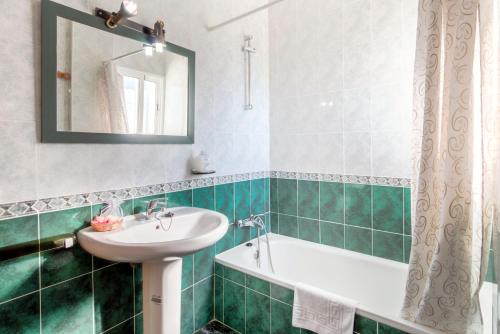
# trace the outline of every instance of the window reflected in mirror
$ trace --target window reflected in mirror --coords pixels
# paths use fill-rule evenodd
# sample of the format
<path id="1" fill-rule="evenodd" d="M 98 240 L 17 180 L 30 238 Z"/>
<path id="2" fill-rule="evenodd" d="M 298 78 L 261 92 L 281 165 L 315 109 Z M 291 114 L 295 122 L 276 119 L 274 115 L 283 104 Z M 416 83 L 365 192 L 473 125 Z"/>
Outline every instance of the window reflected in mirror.
<path id="1" fill-rule="evenodd" d="M 141 42 L 58 17 L 57 30 L 57 131 L 99 133 L 186 136 L 188 129 L 188 58 L 184 56 L 168 51 L 146 54 Z"/>

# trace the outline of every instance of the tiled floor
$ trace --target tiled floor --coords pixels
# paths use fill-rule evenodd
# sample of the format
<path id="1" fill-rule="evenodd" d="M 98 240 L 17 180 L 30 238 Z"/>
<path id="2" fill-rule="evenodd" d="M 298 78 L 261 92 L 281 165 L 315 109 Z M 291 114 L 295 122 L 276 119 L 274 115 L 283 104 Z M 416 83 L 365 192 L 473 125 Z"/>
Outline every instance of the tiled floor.
<path id="1" fill-rule="evenodd" d="M 237 332 L 233 330 L 221 323 L 215 320 L 214 320 L 209 323 L 203 328 L 199 330 L 196 334 L 237 334 Z"/>

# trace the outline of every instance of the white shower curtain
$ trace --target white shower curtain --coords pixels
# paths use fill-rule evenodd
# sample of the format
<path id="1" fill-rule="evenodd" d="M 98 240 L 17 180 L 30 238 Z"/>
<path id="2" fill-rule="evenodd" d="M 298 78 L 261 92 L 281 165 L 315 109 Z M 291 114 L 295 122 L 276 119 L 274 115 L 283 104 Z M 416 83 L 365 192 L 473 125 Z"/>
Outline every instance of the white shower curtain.
<path id="1" fill-rule="evenodd" d="M 98 79 L 98 110 L 101 115 L 102 125 L 103 131 L 110 133 L 128 133 L 128 126 L 126 114 L 126 109 L 122 77 L 118 72 L 115 64 L 111 61 L 103 64 L 103 67 Z"/>
<path id="2" fill-rule="evenodd" d="M 498 84 L 500 76 L 498 52 L 500 27 L 499 0 L 420 0 L 414 88 L 414 174 L 412 194 L 412 248 L 402 316 L 409 320 L 450 333 L 482 333 L 482 321 L 478 294 L 486 273 L 492 226 L 498 230 L 499 174 L 499 115 Z"/>

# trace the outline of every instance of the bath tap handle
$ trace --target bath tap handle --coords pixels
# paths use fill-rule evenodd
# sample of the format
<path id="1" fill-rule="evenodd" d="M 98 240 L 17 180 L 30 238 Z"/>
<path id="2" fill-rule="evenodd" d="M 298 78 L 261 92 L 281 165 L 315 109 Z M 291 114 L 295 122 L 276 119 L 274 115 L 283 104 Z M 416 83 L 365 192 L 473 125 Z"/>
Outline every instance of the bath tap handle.
<path id="1" fill-rule="evenodd" d="M 249 218 L 241 220 L 236 221 L 236 226 L 240 228 L 247 227 L 256 227 L 260 230 L 261 229 L 265 229 L 265 226 L 264 221 L 261 216 L 262 215 L 251 215 Z"/>

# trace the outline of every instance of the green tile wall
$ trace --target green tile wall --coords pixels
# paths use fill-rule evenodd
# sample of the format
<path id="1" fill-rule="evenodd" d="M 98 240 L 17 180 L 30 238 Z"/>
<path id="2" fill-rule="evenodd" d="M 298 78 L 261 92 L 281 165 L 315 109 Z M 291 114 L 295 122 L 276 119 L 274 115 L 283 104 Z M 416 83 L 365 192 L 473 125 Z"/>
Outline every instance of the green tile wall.
<path id="1" fill-rule="evenodd" d="M 68 250 L 41 249 L 35 254 L 21 256 L 14 259 L 0 261 L 0 333 L 79 333 L 142 333 L 142 273 L 140 265 L 118 264 L 94 257 L 77 246 Z M 215 279 L 213 260 L 216 254 L 231 248 L 256 236 L 253 230 L 234 229 L 234 220 L 246 218 L 251 214 L 266 214 L 266 222 L 270 228 L 269 206 L 269 178 L 252 180 L 194 189 L 132 199 L 122 205 L 125 214 L 144 211 L 146 202 L 154 198 L 167 199 L 169 207 L 182 206 L 194 206 L 216 210 L 226 215 L 231 224 L 226 235 L 215 245 L 183 258 L 182 295 L 182 334 L 192 334 L 214 318 L 215 309 L 214 300 Z M 39 239 L 77 231 L 87 226 L 92 216 L 98 212 L 102 205 L 84 207 L 45 213 L 0 221 L 0 248 L 30 243 L 38 247 Z"/>
<path id="2" fill-rule="evenodd" d="M 411 247 L 410 192 L 408 188 L 362 185 L 344 183 L 264 178 L 138 198 L 126 201 L 123 206 L 125 215 L 144 210 L 146 201 L 155 198 L 167 198 L 170 207 L 181 206 L 195 206 L 213 209 L 226 215 L 231 224 L 225 236 L 213 246 L 183 259 L 182 278 L 182 334 L 192 334 L 215 318 L 241 333 L 310 333 L 291 326 L 292 291 L 231 269 L 212 264 L 215 255 L 255 237 L 255 229 L 239 229 L 234 227 L 234 220 L 246 218 L 251 214 L 265 214 L 266 227 L 274 232 L 310 241 L 394 260 L 408 262 Z M 114 263 L 92 256 L 78 247 L 63 251 L 44 249 L 34 254 L 0 262 L 0 333 L 88 333 L 142 333 L 142 267 Z M 85 226 L 101 205 L 85 207 L 4 220 L 0 221 L 0 248 L 25 243 L 38 244 L 39 239 L 76 231 Z M 402 333 L 394 329 L 357 315 L 354 333 Z M 493 270 L 488 271 L 488 280 L 493 280 Z"/>
<path id="3" fill-rule="evenodd" d="M 135 306 L 141 305 L 139 292 L 136 293 L 134 276 L 140 276 L 139 267 L 134 268 L 129 264 L 119 264 L 94 258 L 78 246 L 65 250 L 43 249 L 36 253 L 0 262 L 0 333 L 7 333 L 82 333 L 111 333 L 133 327 L 142 311 Z M 38 245 L 39 239 L 76 231 L 88 225 L 93 211 L 97 212 L 99 206 L 77 208 L 0 221 L 0 246 L 14 246 L 20 243 L 31 243 Z"/>
<path id="4" fill-rule="evenodd" d="M 275 284 L 221 265 L 217 263 L 214 277 L 215 307 L 215 318 L 239 333 L 254 334 L 310 334 L 308 330 L 300 329 L 292 326 L 293 291 Z M 355 315 L 354 333 L 361 334 L 392 333 L 399 334 L 406 334 L 404 332 L 361 316 Z"/>
<path id="5" fill-rule="evenodd" d="M 268 217 L 271 232 L 335 247 L 405 263 L 409 262 L 412 241 L 411 232 L 411 189 L 407 187 L 400 187 L 320 181 L 313 181 L 269 178 L 269 195 L 270 213 Z M 495 278 L 493 265 L 489 265 L 485 281 L 494 282 Z M 490 264 L 495 262 L 491 260 L 494 254 L 490 249 Z"/>
<path id="6" fill-rule="evenodd" d="M 383 186 L 334 182 L 311 181 L 271 178 L 269 182 L 270 186 L 270 223 L 272 232 L 309 241 L 346 249 L 366 254 L 402 262 L 408 262 L 411 245 L 410 189 L 402 187 Z"/>

